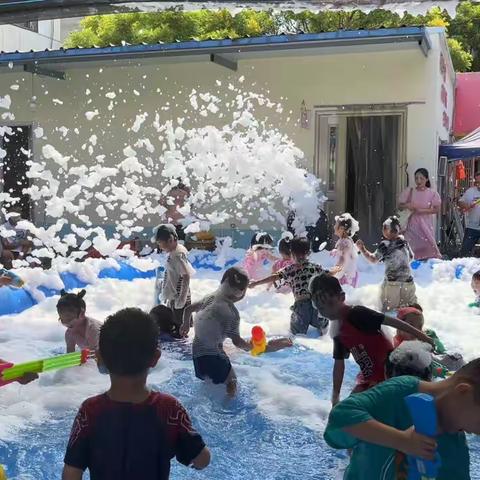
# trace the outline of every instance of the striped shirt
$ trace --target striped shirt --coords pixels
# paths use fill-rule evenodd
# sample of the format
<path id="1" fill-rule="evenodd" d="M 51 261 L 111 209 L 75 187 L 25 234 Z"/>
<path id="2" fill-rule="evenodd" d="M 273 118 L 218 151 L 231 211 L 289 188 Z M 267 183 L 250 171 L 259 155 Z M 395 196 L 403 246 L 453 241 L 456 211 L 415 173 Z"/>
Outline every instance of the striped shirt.
<path id="1" fill-rule="evenodd" d="M 217 293 L 206 297 L 201 301 L 202 305 L 201 310 L 197 313 L 194 323 L 195 335 L 192 346 L 192 353 L 194 358 L 210 355 L 216 355 L 227 356 L 223 349 L 223 343 L 225 339 L 239 336 L 240 316 L 238 311 L 233 303 Z"/>

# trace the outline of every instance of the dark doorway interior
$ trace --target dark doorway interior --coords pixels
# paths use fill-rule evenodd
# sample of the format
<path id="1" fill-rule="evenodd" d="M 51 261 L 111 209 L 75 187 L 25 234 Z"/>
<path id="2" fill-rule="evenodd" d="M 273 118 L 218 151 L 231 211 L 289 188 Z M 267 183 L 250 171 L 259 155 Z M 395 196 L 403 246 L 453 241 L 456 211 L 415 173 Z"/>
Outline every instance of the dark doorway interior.
<path id="1" fill-rule="evenodd" d="M 388 115 L 386 116 L 363 116 L 349 117 L 347 121 L 346 182 L 346 211 L 351 212 L 361 225 L 359 235 L 369 246 L 374 246 L 381 237 L 381 226 L 384 219 L 395 212 L 396 204 L 396 173 L 398 157 L 399 116 Z"/>

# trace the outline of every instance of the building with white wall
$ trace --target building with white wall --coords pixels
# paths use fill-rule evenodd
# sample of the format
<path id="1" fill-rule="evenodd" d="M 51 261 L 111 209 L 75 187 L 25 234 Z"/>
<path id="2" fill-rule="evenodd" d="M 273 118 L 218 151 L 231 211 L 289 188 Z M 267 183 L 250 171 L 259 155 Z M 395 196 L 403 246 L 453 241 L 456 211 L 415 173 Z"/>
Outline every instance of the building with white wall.
<path id="1" fill-rule="evenodd" d="M 61 47 L 61 20 L 56 19 L 54 20 L 34 20 L 16 24 L 8 24 L 0 25 L 0 51 L 9 52 L 17 50 L 22 51 L 35 50 L 56 49 Z"/>
<path id="2" fill-rule="evenodd" d="M 158 135 L 150 124 L 158 113 L 163 121 L 183 117 L 188 99 L 186 94 L 192 90 L 228 93 L 228 84 L 245 77 L 245 88 L 266 90 L 271 101 L 282 102 L 284 114 L 269 115 L 268 121 L 285 134 L 305 153 L 304 166 L 324 180 L 329 216 L 347 210 L 359 219 L 365 239 L 378 237 L 381 219 L 394 212 L 397 194 L 411 181 L 415 168 L 426 167 L 434 180 L 437 175 L 438 144 L 450 140 L 453 111 L 455 77 L 443 29 L 418 27 L 273 36 L 234 40 L 191 41 L 173 44 L 131 45 L 103 48 L 57 50 L 28 53 L 5 53 L 0 55 L 0 96 L 11 95 L 11 106 L 2 123 L 23 127 L 23 146 L 35 159 L 42 158 L 42 147 L 47 143 L 79 160 L 79 164 L 92 165 L 97 155 L 105 155 L 105 165 L 118 163 L 124 148 L 138 141 L 139 135 L 126 127 L 132 124 L 139 113 L 146 113 L 151 121 L 145 123 L 140 135 L 158 142 Z M 49 224 L 38 203 L 33 209 L 35 222 Z M 90 200 L 84 209 L 95 224 L 95 202 Z M 94 155 L 90 154 L 87 140 L 92 134 L 98 137 Z M 104 113 L 88 121 L 84 112 L 97 110 Z M 104 95 L 112 90 L 118 93 L 114 101 Z M 39 138 L 31 132 L 39 126 L 44 130 Z M 169 111 L 159 109 L 170 98 Z M 76 128 L 89 134 L 75 135 Z M 59 129 L 69 132 L 65 137 L 59 134 Z M 161 182 L 162 178 L 151 178 L 152 183 Z M 185 118 L 185 126 L 196 120 Z M 21 86 L 16 90 L 11 90 L 12 83 Z M 235 218 L 224 224 L 226 230 Z M 284 228 L 267 224 L 266 228 Z M 146 225 L 155 220 L 145 218 Z"/>

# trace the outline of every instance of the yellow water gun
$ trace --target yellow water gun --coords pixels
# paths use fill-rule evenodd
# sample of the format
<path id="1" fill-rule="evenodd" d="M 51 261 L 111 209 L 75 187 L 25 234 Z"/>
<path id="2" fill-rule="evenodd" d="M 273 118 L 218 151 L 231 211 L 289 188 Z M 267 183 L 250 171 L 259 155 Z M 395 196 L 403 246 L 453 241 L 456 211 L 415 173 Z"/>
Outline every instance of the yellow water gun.
<path id="1" fill-rule="evenodd" d="M 2 466 L 0 464 L 0 480 L 7 480 L 7 478 L 4 470 Z"/>
<path id="2" fill-rule="evenodd" d="M 262 327 L 258 326 L 254 326 L 252 329 L 252 337 L 251 342 L 252 346 L 251 353 L 254 357 L 264 353 L 266 351 L 267 345 L 266 334 Z"/>

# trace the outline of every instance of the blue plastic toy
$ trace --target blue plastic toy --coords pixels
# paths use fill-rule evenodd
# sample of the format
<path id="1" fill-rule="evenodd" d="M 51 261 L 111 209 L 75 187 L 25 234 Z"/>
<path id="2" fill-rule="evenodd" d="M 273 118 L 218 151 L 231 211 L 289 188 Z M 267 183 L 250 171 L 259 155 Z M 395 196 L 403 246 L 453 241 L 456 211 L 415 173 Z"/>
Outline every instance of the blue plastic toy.
<path id="1" fill-rule="evenodd" d="M 410 265 L 412 266 L 410 267 L 414 270 L 418 269 L 422 264 L 423 263 L 417 260 L 413 260 Z"/>
<path id="2" fill-rule="evenodd" d="M 463 271 L 465 267 L 464 265 L 457 265 L 456 269 L 455 270 L 455 275 L 456 279 L 461 279 L 463 272 Z"/>
<path id="3" fill-rule="evenodd" d="M 431 437 L 435 437 L 437 432 L 437 413 L 434 398 L 427 394 L 419 393 L 410 395 L 405 400 L 413 421 L 415 431 L 423 435 Z M 408 469 L 409 471 L 408 480 L 435 480 L 438 474 L 439 469 L 441 465 L 441 460 L 437 451 L 433 461 L 429 461 L 416 457 L 408 456 Z"/>

